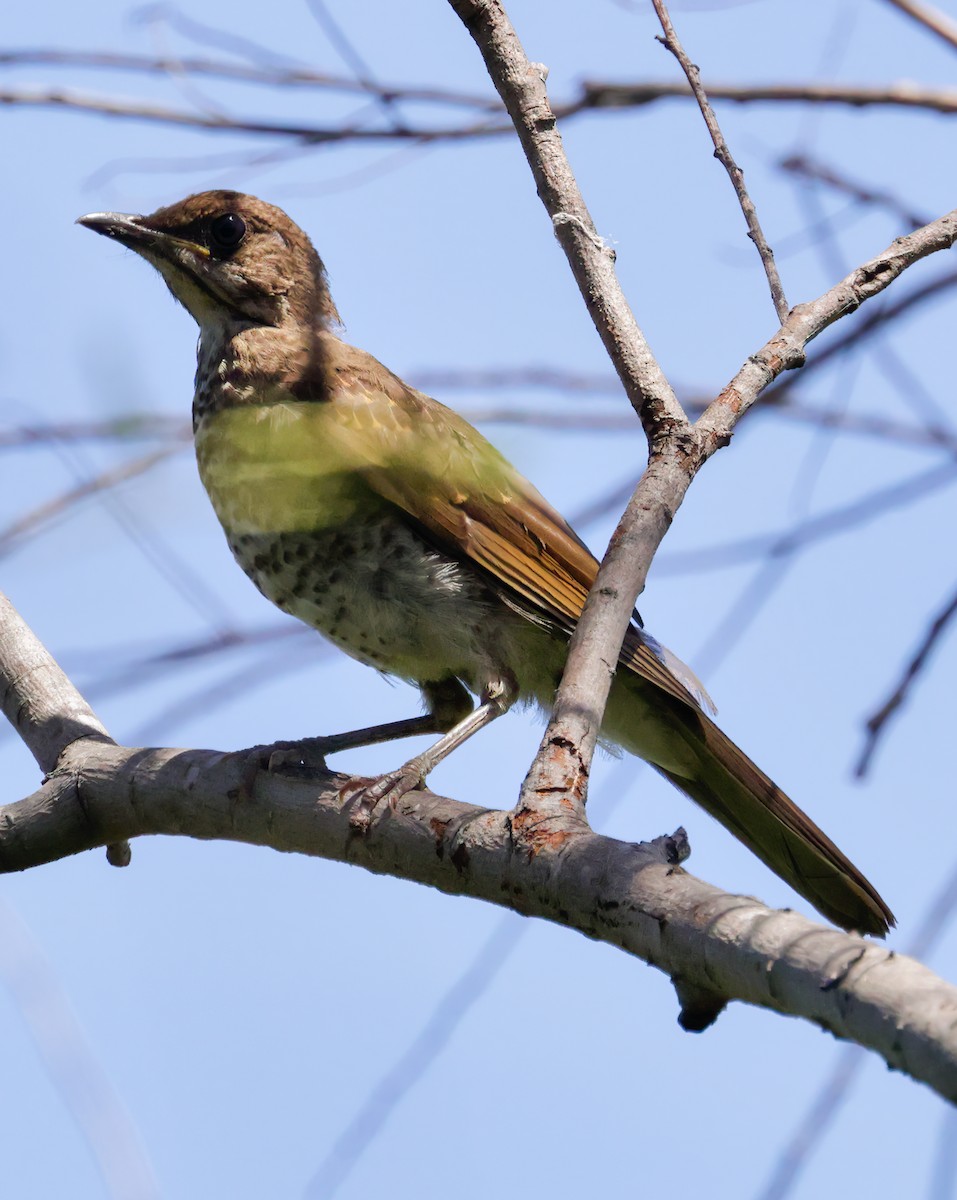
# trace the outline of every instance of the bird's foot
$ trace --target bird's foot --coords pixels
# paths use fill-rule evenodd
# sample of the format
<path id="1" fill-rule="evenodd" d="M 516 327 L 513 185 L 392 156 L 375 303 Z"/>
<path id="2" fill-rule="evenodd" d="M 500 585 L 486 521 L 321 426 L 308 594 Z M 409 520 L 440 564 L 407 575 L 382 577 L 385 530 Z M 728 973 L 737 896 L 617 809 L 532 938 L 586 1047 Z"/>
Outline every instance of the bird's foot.
<path id="1" fill-rule="evenodd" d="M 413 761 L 396 770 L 377 777 L 354 777 L 339 790 L 341 803 L 351 805 L 350 826 L 359 833 L 367 832 L 375 816 L 388 808 L 394 812 L 400 799 L 407 794 L 423 786 L 424 781 L 421 770 Z"/>
<path id="2" fill-rule="evenodd" d="M 242 793 L 247 797 L 251 796 L 256 777 L 260 771 L 303 777 L 311 777 L 326 770 L 325 753 L 329 752 L 326 738 L 314 737 L 295 741 L 279 741 L 254 747 L 246 752 L 241 787 Z"/>

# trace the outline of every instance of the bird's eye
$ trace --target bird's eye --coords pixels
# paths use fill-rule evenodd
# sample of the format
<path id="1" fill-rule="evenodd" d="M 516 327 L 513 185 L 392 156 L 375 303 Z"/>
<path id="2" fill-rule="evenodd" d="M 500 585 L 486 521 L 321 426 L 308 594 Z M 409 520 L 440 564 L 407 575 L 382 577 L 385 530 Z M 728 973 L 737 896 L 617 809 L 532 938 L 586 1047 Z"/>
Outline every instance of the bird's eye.
<path id="1" fill-rule="evenodd" d="M 209 227 L 210 243 L 210 249 L 226 252 L 234 250 L 239 246 L 246 234 L 246 223 L 237 213 L 226 213 L 212 220 Z"/>

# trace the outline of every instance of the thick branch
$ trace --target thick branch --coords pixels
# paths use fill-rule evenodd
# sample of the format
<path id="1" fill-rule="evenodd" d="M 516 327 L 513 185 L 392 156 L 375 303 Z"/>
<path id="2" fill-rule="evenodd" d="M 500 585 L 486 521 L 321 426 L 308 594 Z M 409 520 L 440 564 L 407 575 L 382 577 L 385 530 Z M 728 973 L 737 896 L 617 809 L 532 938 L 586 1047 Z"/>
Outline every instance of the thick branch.
<path id="1" fill-rule="evenodd" d="M 82 697 L 20 616 L 6 596 L 0 593 L 0 707 L 31 752 L 44 774 L 53 771 L 65 749 L 81 738 L 111 741 L 105 728 Z"/>
<path id="2" fill-rule="evenodd" d="M 532 812 L 543 813 L 559 795 L 584 804 L 590 767 L 617 657 L 644 574 L 628 582 L 635 587 L 629 596 L 619 582 L 624 556 L 638 554 L 645 571 L 670 522 L 668 506 L 659 503 L 657 473 L 671 474 L 676 467 L 675 450 L 688 424 L 684 411 L 639 328 L 614 273 L 614 252 L 599 238 L 568 161 L 545 90 L 546 68 L 529 60 L 499 0 L 449 0 L 481 51 L 490 75 L 515 126 L 541 198 L 549 214 L 589 312 L 623 386 L 642 423 L 652 452 L 652 463 L 620 523 L 571 642 L 564 675 L 555 700 L 553 715 L 522 791 L 523 802 Z M 635 530 L 637 516 L 649 513 L 651 518 Z"/>
<path id="3" fill-rule="evenodd" d="M 591 314 L 626 391 L 642 419 L 651 451 L 649 464 L 617 528 L 570 643 L 565 670 L 545 737 L 523 786 L 522 803 L 530 812 L 560 811 L 564 803 L 584 804 L 591 761 L 622 641 L 653 556 L 698 469 L 716 449 L 726 444 L 738 419 L 783 370 L 803 365 L 805 344 L 833 322 L 885 288 L 907 267 L 933 251 L 951 246 L 957 234 L 957 211 L 895 243 L 882 256 L 864 265 L 818 300 L 794 309 L 773 339 L 749 361 L 692 428 L 634 321 L 571 172 L 544 89 L 544 68 L 530 64 L 499 0 L 449 0 L 480 48 L 490 75 L 514 123 L 540 195 L 550 215 L 575 234 L 562 243 Z M 632 329 L 633 345 L 620 342 Z"/>
<path id="4" fill-rule="evenodd" d="M 67 749 L 90 739 L 98 743 L 113 743 L 107 731 L 86 702 L 4 594 L 0 592 L 0 707 L 31 752 L 43 772 L 48 774 L 54 771 Z M 130 860 L 130 847 L 123 838 L 109 843 L 107 854 L 112 866 L 126 866 Z"/>
<path id="5" fill-rule="evenodd" d="M 780 330 L 757 354 L 751 357 L 683 439 L 674 434 L 652 459 L 620 523 L 571 642 L 562 689 L 540 753 L 526 781 L 526 790 L 545 798 L 561 786 L 572 796 L 584 796 L 591 757 L 617 659 L 617 652 L 652 559 L 698 469 L 719 448 L 727 444 L 735 426 L 762 393 L 783 371 L 803 365 L 805 345 L 830 325 L 882 291 L 907 268 L 933 252 L 950 248 L 957 239 L 956 211 L 896 241 L 880 255 L 855 270 L 817 300 L 796 307 Z"/>
<path id="6" fill-rule="evenodd" d="M 530 62 L 499 0 L 450 0 L 451 5 L 475 40 L 517 133 L 541 197 L 597 330 L 629 398 L 640 417 L 650 441 L 659 436 L 662 426 L 686 420 L 681 406 L 654 357 L 626 301 L 614 270 L 614 252 L 599 236 L 568 162 L 545 87 L 546 67 Z"/>
<path id="7" fill-rule="evenodd" d="M 35 796 L 0 810 L 0 869 L 21 870 L 123 837 L 158 834 L 227 839 L 348 862 L 556 922 L 618 947 L 669 973 L 686 999 L 739 1000 L 806 1019 L 877 1051 L 891 1066 L 921 1080 L 948 1099 L 957 1100 L 957 992 L 918 963 L 866 941 L 813 924 L 795 913 L 769 910 L 755 900 L 725 894 L 669 863 L 664 848 L 626 843 L 592 833 L 571 815 L 562 823 L 520 831 L 510 814 L 458 803 L 427 792 L 412 793 L 359 837 L 339 796 L 344 777 L 328 775 L 305 781 L 261 773 L 249 789 L 247 755 L 183 750 L 132 750 L 87 740 L 77 743 L 52 779 Z"/>

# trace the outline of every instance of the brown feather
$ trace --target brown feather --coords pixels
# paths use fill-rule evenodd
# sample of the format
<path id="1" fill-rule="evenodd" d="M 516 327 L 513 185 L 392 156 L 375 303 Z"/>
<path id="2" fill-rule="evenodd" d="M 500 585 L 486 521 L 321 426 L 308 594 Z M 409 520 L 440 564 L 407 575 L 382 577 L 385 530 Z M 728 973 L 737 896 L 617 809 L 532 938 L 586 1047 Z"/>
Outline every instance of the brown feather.
<path id="1" fill-rule="evenodd" d="M 433 471 L 421 437 L 415 438 L 419 469 L 394 470 L 392 462 L 363 472 L 367 481 L 379 495 L 404 510 L 442 552 L 471 561 L 517 599 L 520 612 L 527 607 L 568 634 L 578 619 L 598 569 L 597 561 L 559 513 L 456 413 L 410 389 L 392 395 L 421 436 L 423 423 L 448 456 L 441 472 Z M 650 704 L 658 721 L 684 741 L 695 769 L 678 771 L 649 759 L 657 769 L 719 821 L 828 918 L 843 927 L 882 936 L 894 922 L 893 914 L 872 885 L 816 824 L 781 791 L 700 709 L 693 695 L 644 642 L 637 627 L 629 628 L 620 654 L 625 691 L 643 690 L 643 707 Z M 627 746 L 630 739 L 618 727 L 607 732 Z M 374 386 L 368 375 L 363 381 L 366 387 Z"/>

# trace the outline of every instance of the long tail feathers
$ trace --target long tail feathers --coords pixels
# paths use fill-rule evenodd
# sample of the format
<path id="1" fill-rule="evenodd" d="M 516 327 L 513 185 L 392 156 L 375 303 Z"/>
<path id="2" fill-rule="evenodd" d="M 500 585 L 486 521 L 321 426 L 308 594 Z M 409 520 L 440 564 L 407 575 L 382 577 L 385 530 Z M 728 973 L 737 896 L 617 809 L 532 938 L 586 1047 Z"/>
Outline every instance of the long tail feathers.
<path id="1" fill-rule="evenodd" d="M 731 831 L 769 867 L 832 922 L 845 929 L 884 937 L 896 918 L 873 886 L 812 820 L 785 795 L 706 715 L 686 710 L 685 733 L 699 767 L 692 779 L 658 767 L 659 771 Z"/>

